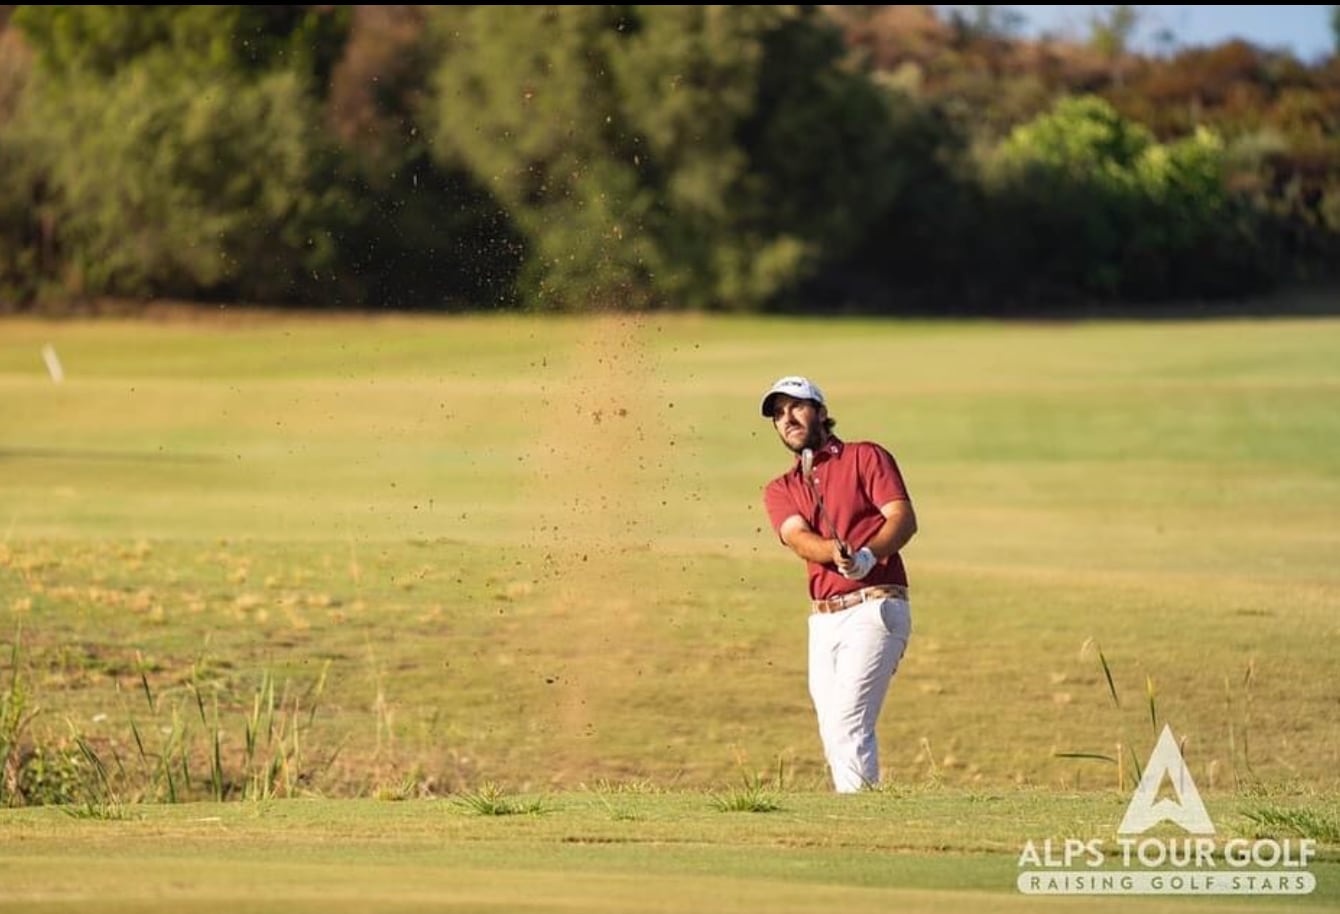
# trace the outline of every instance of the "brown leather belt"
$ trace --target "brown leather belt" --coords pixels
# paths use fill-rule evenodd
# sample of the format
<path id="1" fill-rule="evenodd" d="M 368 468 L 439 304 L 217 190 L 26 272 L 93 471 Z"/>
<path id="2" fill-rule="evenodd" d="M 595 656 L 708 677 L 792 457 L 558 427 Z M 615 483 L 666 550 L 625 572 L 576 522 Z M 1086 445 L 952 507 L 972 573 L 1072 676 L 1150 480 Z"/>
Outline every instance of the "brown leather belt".
<path id="1" fill-rule="evenodd" d="M 908 600 L 908 590 L 904 585 L 890 584 L 872 586 L 844 594 L 836 595 L 825 599 L 813 600 L 811 605 L 813 613 L 836 613 L 872 600 L 889 598 L 903 600 Z"/>

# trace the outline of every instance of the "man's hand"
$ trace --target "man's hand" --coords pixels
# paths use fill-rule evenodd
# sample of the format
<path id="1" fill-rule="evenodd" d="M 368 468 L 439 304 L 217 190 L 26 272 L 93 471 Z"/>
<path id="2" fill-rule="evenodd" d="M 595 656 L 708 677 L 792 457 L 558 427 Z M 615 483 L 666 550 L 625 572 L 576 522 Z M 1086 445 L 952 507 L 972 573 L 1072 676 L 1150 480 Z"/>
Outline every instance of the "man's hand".
<path id="1" fill-rule="evenodd" d="M 863 579 L 872 569 L 877 562 L 875 555 L 868 547 L 861 547 L 848 561 L 840 558 L 836 562 L 838 569 L 843 576 L 853 580 Z"/>

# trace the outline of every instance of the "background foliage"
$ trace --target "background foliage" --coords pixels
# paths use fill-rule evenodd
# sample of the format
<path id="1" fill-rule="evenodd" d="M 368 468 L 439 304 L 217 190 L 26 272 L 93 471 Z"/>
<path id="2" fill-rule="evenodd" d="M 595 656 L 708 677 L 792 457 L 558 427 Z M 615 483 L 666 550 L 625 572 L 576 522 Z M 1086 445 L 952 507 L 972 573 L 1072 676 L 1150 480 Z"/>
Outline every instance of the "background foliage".
<path id="1" fill-rule="evenodd" d="M 61 309 L 102 298 L 242 301 L 319 308 L 718 310 L 1010 311 L 1148 301 L 1230 299 L 1295 284 L 1334 281 L 1340 245 L 1340 57 L 1309 64 L 1241 42 L 1151 56 L 1129 50 L 1139 8 L 1114 6 L 1083 42 L 1020 39 L 1017 20 L 996 7 L 644 7 L 2 7 L 0 11 L 0 309 Z"/>

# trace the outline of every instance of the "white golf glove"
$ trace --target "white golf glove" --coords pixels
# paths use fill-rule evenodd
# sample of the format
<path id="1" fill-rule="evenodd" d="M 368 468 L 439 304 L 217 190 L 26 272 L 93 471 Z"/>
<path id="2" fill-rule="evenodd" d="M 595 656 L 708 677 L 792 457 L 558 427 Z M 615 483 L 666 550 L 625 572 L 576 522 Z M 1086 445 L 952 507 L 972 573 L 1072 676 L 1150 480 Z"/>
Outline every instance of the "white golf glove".
<path id="1" fill-rule="evenodd" d="M 877 562 L 875 555 L 868 547 L 862 547 L 852 557 L 852 566 L 842 573 L 846 578 L 854 580 L 863 579 L 872 569 Z"/>

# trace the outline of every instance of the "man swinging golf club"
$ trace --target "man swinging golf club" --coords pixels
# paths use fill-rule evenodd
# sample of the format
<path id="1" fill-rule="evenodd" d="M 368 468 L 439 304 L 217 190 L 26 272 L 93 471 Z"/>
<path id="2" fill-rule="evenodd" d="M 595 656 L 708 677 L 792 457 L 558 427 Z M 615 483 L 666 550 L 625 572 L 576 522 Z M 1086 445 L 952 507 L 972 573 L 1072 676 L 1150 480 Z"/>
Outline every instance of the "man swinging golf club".
<path id="1" fill-rule="evenodd" d="M 806 563 L 812 612 L 809 618 L 809 688 L 832 781 L 838 793 L 856 792 L 879 781 L 879 768 L 875 725 L 891 680 L 904 653 L 911 630 L 906 574 L 899 551 L 917 531 L 916 517 L 894 457 L 880 445 L 866 441 L 847 443 L 836 437 L 823 393 L 805 377 L 787 376 L 774 383 L 761 400 L 762 416 L 771 420 L 783 444 L 797 456 L 792 468 L 766 485 L 763 501 L 778 538 Z"/>

